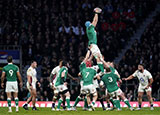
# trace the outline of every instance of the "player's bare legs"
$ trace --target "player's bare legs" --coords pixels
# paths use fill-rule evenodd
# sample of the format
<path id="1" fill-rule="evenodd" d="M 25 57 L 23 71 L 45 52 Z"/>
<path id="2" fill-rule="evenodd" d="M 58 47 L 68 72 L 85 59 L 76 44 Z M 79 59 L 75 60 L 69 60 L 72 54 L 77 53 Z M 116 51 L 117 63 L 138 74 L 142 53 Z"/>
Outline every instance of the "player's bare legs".
<path id="1" fill-rule="evenodd" d="M 153 101 L 151 91 L 147 91 L 146 93 L 149 101 L 150 103 L 151 110 L 154 110 L 153 105 Z"/>
<path id="2" fill-rule="evenodd" d="M 16 92 L 13 93 L 13 94 L 16 106 L 16 112 L 20 111 L 18 109 L 19 100 L 18 97 L 18 93 Z"/>
<path id="3" fill-rule="evenodd" d="M 9 110 L 8 112 L 12 112 L 11 105 L 11 92 L 6 92 L 7 96 L 7 99 Z"/>
<path id="4" fill-rule="evenodd" d="M 98 97 L 97 93 L 96 91 L 93 95 L 93 101 L 91 103 L 90 95 L 87 95 L 87 101 L 89 106 L 89 110 L 90 112 L 92 107 L 93 112 L 95 110 L 94 106 L 96 101 Z"/>
<path id="5" fill-rule="evenodd" d="M 30 96 L 27 100 L 27 102 L 25 103 L 29 104 L 32 100 L 32 96 Z"/>
<path id="6" fill-rule="evenodd" d="M 54 93 L 54 95 L 52 101 L 53 99 L 52 108 L 53 112 L 55 109 L 55 103 L 57 99 L 58 95 L 58 93 Z"/>
<path id="7" fill-rule="evenodd" d="M 36 99 L 36 94 L 37 96 L 36 91 L 36 89 L 32 89 L 31 93 L 32 91 L 32 101 L 33 107 L 35 107 Z"/>
<path id="8" fill-rule="evenodd" d="M 133 109 L 130 104 L 128 100 L 125 96 L 123 92 L 119 95 L 119 96 L 124 102 L 128 107 L 130 110 L 134 110 Z"/>
<path id="9" fill-rule="evenodd" d="M 70 95 L 69 91 L 66 93 L 65 93 L 67 105 L 67 110 L 71 110 L 70 103 Z"/>
<path id="10" fill-rule="evenodd" d="M 141 108 L 142 101 L 142 97 L 144 93 L 145 92 L 138 92 L 138 103 L 139 105 L 137 109 L 135 110 L 140 110 Z"/>

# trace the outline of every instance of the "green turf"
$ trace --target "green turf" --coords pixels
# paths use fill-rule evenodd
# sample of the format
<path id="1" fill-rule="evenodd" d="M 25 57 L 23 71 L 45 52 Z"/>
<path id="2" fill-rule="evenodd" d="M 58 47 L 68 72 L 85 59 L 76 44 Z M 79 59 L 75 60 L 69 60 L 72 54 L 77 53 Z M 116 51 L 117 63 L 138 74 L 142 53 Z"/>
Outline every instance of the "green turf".
<path id="1" fill-rule="evenodd" d="M 21 107 L 18 113 L 15 112 L 15 108 L 12 108 L 12 113 L 8 113 L 8 108 L 0 107 L 0 115 L 160 115 L 160 108 L 155 108 L 155 110 L 151 111 L 150 112 L 150 108 L 142 108 L 142 110 L 138 111 L 131 111 L 126 108 L 123 108 L 122 111 L 115 111 L 117 110 L 111 111 L 102 111 L 102 108 L 96 108 L 96 111 L 82 111 L 82 108 L 78 108 L 78 110 L 76 111 L 51 111 L 51 109 L 49 108 L 37 108 L 40 110 L 36 111 L 32 111 L 30 107 L 28 111 L 27 111 L 22 108 Z"/>

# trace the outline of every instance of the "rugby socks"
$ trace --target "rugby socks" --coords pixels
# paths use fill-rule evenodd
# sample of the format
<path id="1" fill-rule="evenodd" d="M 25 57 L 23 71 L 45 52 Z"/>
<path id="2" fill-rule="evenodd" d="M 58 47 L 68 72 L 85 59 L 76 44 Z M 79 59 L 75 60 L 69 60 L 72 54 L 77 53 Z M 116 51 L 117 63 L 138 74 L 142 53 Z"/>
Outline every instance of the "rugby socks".
<path id="1" fill-rule="evenodd" d="M 19 102 L 19 100 L 17 96 L 15 99 L 16 108 L 18 108 Z"/>
<path id="2" fill-rule="evenodd" d="M 110 108 L 110 103 L 107 103 L 107 108 Z"/>
<path id="3" fill-rule="evenodd" d="M 9 110 L 11 110 L 11 98 L 7 98 L 7 99 Z"/>
<path id="4" fill-rule="evenodd" d="M 120 101 L 118 100 L 114 100 L 114 104 L 116 105 L 116 108 L 121 109 L 120 105 Z"/>
<path id="5" fill-rule="evenodd" d="M 103 101 L 103 99 L 100 99 L 100 102 L 102 106 L 102 108 L 105 108 Z"/>
<path id="6" fill-rule="evenodd" d="M 67 107 L 68 108 L 70 108 L 70 97 L 66 97 Z"/>
<path id="7" fill-rule="evenodd" d="M 52 103 L 52 108 L 55 108 L 55 102 Z"/>
<path id="8" fill-rule="evenodd" d="M 104 67 L 102 62 L 97 62 L 99 68 L 103 73 L 104 71 Z"/>
<path id="9" fill-rule="evenodd" d="M 62 104 L 63 102 L 63 108 L 65 111 L 66 107 L 65 104 L 65 100 L 63 100 Z"/>
<path id="10" fill-rule="evenodd" d="M 95 105 L 95 101 L 92 101 L 92 105 L 94 106 Z"/>
<path id="11" fill-rule="evenodd" d="M 139 104 L 139 108 L 141 108 L 141 104 Z"/>
<path id="12" fill-rule="evenodd" d="M 117 108 L 121 109 L 120 102 L 120 100 L 117 100 Z"/>
<path id="13" fill-rule="evenodd" d="M 84 108 L 88 108 L 87 98 L 85 96 L 84 103 Z"/>
<path id="14" fill-rule="evenodd" d="M 153 107 L 153 103 L 152 104 L 151 102 L 150 107 Z"/>
<path id="15" fill-rule="evenodd" d="M 61 104 L 63 100 L 60 98 L 58 102 L 57 109 L 60 109 Z"/>
<path id="16" fill-rule="evenodd" d="M 131 106 L 127 98 L 126 100 L 125 98 L 124 103 L 129 107 L 127 108 L 131 108 Z"/>
<path id="17" fill-rule="evenodd" d="M 80 100 L 81 99 L 79 95 L 76 99 L 73 107 L 76 107 Z"/>
<path id="18" fill-rule="evenodd" d="M 114 108 L 114 102 L 112 98 L 110 98 L 110 101 L 112 104 Z"/>

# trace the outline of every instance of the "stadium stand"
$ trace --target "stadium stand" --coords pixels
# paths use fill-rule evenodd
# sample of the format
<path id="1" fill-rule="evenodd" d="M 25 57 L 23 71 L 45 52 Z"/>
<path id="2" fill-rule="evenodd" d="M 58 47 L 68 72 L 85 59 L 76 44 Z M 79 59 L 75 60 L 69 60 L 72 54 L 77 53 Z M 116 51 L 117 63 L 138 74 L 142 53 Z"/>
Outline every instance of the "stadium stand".
<path id="1" fill-rule="evenodd" d="M 77 77 L 78 69 L 80 63 L 79 58 L 80 56 L 84 56 L 87 50 L 87 39 L 85 33 L 84 21 L 91 19 L 93 16 L 92 11 L 94 7 L 98 6 L 103 9 L 103 13 L 99 16 L 99 20 L 97 28 L 98 36 L 98 44 L 107 61 L 113 61 L 117 54 L 125 45 L 130 38 L 135 32 L 136 30 L 143 21 L 156 6 L 157 0 L 131 0 L 116 0 L 112 1 L 100 0 L 101 1 L 94 0 L 91 2 L 88 0 L 53 0 L 55 1 L 49 0 L 6 0 L 0 0 L 0 45 L 18 45 L 22 46 L 23 68 L 23 72 L 22 74 L 25 82 L 26 77 L 25 75 L 26 65 L 28 65 L 33 58 L 38 62 L 39 68 L 39 79 L 42 85 L 38 91 L 38 96 L 37 100 L 42 100 L 46 101 L 52 99 L 52 92 L 49 86 L 49 82 L 48 78 L 51 71 L 58 63 L 58 60 L 61 59 L 68 60 L 70 64 L 71 68 L 69 71 L 74 77 Z M 153 37 L 158 39 L 159 34 L 155 34 L 156 36 L 152 35 L 159 30 L 154 28 L 154 27 L 158 28 L 159 21 L 156 21 L 147 28 L 140 42 L 136 40 L 133 45 L 132 49 L 128 50 L 118 67 L 119 72 L 123 78 L 134 71 L 137 63 L 141 60 L 136 60 L 138 56 L 142 53 L 145 60 L 150 63 L 150 70 L 157 81 L 158 81 L 160 73 L 155 73 L 160 69 L 160 64 L 156 67 L 153 63 L 160 63 L 156 61 L 160 53 L 154 51 L 158 51 L 159 46 L 158 42 L 153 39 Z M 74 85 L 71 89 L 72 100 L 76 100 L 75 99 L 79 93 L 78 86 Z M 19 94 L 20 100 L 25 99 L 28 92 L 25 86 L 21 90 Z M 4 100 L 3 95 L 1 95 L 0 100 Z M 152 48 L 154 52 L 148 53 L 148 51 L 152 51 Z M 131 58 L 133 59 L 133 55 L 135 60 L 136 61 L 132 61 Z M 147 46 L 147 50 L 141 50 L 146 48 Z M 2 91 L 0 94 L 5 94 Z M 152 45 L 156 43 L 158 45 Z M 69 83 L 72 84 L 72 81 Z"/>

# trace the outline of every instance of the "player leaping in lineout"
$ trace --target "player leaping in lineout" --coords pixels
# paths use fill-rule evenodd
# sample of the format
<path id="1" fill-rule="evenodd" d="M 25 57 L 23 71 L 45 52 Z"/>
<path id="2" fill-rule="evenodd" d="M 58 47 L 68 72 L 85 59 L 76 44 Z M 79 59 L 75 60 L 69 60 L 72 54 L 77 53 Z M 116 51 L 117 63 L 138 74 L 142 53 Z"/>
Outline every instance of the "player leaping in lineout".
<path id="1" fill-rule="evenodd" d="M 94 57 L 96 58 L 97 62 L 98 65 L 101 71 L 104 72 L 103 62 L 102 64 L 101 60 L 103 60 L 102 55 L 97 45 L 97 34 L 95 30 L 96 24 L 97 26 L 98 18 L 98 14 L 102 12 L 103 11 L 99 8 L 95 8 L 94 11 L 95 13 L 92 23 L 90 21 L 86 21 L 85 23 L 87 36 L 89 41 L 88 42 L 88 47 Z"/>

